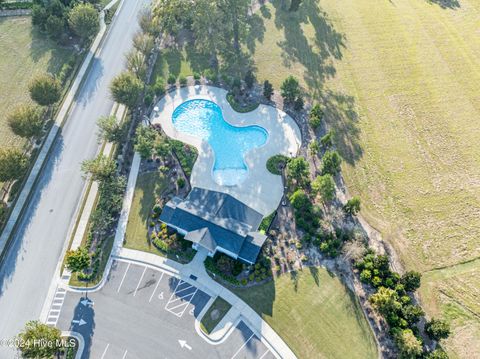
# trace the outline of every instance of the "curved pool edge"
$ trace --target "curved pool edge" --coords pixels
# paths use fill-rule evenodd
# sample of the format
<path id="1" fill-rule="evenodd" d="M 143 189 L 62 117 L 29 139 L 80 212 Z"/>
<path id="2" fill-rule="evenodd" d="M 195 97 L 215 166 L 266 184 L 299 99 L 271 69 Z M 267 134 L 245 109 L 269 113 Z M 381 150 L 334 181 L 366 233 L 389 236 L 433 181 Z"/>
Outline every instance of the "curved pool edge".
<path id="1" fill-rule="evenodd" d="M 227 91 L 217 87 L 197 85 L 179 88 L 175 91 L 169 93 L 158 101 L 156 105 L 160 110 L 152 116 L 152 123 L 161 124 L 164 131 L 169 137 L 194 146 L 198 150 L 199 155 L 193 167 L 191 179 L 191 187 L 198 187 L 230 194 L 264 215 L 268 215 L 278 207 L 283 194 L 283 185 L 281 177 L 270 173 L 266 168 L 266 162 L 272 155 L 280 153 L 287 156 L 296 155 L 301 145 L 301 135 L 300 130 L 294 120 L 286 113 L 272 106 L 261 104 L 253 111 L 245 113 L 239 113 L 232 109 L 226 98 Z M 183 102 L 193 99 L 205 99 L 215 102 L 221 109 L 224 116 L 231 125 L 239 127 L 251 125 L 258 125 L 264 128 L 269 134 L 267 143 L 254 151 L 248 151 L 245 155 L 245 161 L 251 170 L 247 179 L 239 185 L 229 187 L 218 185 L 213 179 L 210 171 L 213 167 L 213 151 L 207 143 L 203 143 L 195 137 L 186 135 L 176 130 L 170 120 L 174 109 Z"/>

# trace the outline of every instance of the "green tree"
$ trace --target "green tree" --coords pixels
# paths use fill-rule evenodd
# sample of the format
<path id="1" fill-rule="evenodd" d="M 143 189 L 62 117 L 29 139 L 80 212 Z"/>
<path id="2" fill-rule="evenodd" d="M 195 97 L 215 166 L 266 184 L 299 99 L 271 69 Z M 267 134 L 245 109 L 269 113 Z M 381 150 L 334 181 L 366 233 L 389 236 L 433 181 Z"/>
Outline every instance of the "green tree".
<path id="1" fill-rule="evenodd" d="M 394 334 L 395 339 L 396 343 L 400 350 L 401 358 L 412 359 L 420 357 L 423 352 L 422 345 L 421 341 L 416 337 L 411 329 L 406 329 L 402 330 L 397 330 Z"/>
<path id="2" fill-rule="evenodd" d="M 284 99 L 285 102 L 289 103 L 293 103 L 295 100 L 301 93 L 298 80 L 294 77 L 292 76 L 288 76 L 284 81 L 281 86 L 281 95 Z"/>
<path id="3" fill-rule="evenodd" d="M 137 78 L 143 81 L 145 79 L 147 67 L 146 66 L 146 59 L 144 54 L 140 51 L 134 49 L 126 54 L 127 64 L 127 69 L 131 72 L 135 74 Z"/>
<path id="4" fill-rule="evenodd" d="M 7 117 L 7 122 L 13 133 L 21 137 L 26 138 L 38 137 L 42 134 L 43 124 L 44 124 L 43 117 L 43 111 L 39 108 L 35 106 L 31 105 L 20 105 L 14 109 L 12 113 Z"/>
<path id="5" fill-rule="evenodd" d="M 59 40 L 64 33 L 64 29 L 65 25 L 64 20 L 60 17 L 54 15 L 50 15 L 47 19 L 45 25 L 45 29 L 47 33 L 51 38 Z"/>
<path id="6" fill-rule="evenodd" d="M 437 340 L 444 339 L 448 337 L 450 333 L 450 328 L 449 324 L 445 321 L 440 319 L 436 319 L 432 318 L 433 319 L 428 322 L 427 322 L 425 326 L 425 330 L 428 336 L 432 339 Z"/>
<path id="7" fill-rule="evenodd" d="M 38 26 L 41 30 L 44 30 L 46 25 L 47 20 L 49 16 L 44 6 L 34 3 L 32 6 L 31 17 L 32 15 L 32 23 L 34 26 Z"/>
<path id="8" fill-rule="evenodd" d="M 90 160 L 84 160 L 81 166 L 83 172 L 88 175 L 91 175 L 94 181 L 103 182 L 108 181 L 116 175 L 116 165 L 115 161 L 103 155 L 99 155 L 97 158 Z"/>
<path id="9" fill-rule="evenodd" d="M 71 250 L 67 251 L 66 255 L 66 259 L 65 266 L 72 272 L 81 272 L 88 268 L 91 263 L 91 259 L 87 248 L 82 246 L 75 250 Z"/>
<path id="10" fill-rule="evenodd" d="M 248 89 L 252 88 L 254 83 L 256 79 L 254 74 L 252 70 L 248 70 L 245 76 L 244 80 L 246 85 Z"/>
<path id="11" fill-rule="evenodd" d="M 264 83 L 263 90 L 263 94 L 266 99 L 270 100 L 272 95 L 273 95 L 274 90 L 273 89 L 273 85 L 267 80 L 265 80 Z"/>
<path id="12" fill-rule="evenodd" d="M 384 287 L 380 287 L 376 293 L 370 296 L 369 300 L 378 311 L 383 315 L 387 317 L 388 316 L 399 311 L 403 307 L 399 301 L 398 295 L 396 291 L 392 289 Z"/>
<path id="13" fill-rule="evenodd" d="M 294 110 L 299 111 L 301 111 L 303 109 L 304 105 L 304 100 L 302 95 L 300 95 L 295 99 L 294 104 Z"/>
<path id="14" fill-rule="evenodd" d="M 326 151 L 322 159 L 322 174 L 327 174 L 335 175 L 340 171 L 341 159 L 340 155 L 335 151 Z"/>
<path id="15" fill-rule="evenodd" d="M 327 148 L 332 146 L 333 144 L 334 131 L 330 129 L 320 140 L 320 142 L 323 148 Z"/>
<path id="16" fill-rule="evenodd" d="M 333 200 L 335 193 L 335 184 L 333 178 L 329 173 L 325 175 L 317 176 L 312 183 L 312 188 L 315 193 L 320 195 L 323 201 L 326 202 Z"/>
<path id="17" fill-rule="evenodd" d="M 153 50 L 155 46 L 155 44 L 153 36 L 147 33 L 138 32 L 134 37 L 133 41 L 133 45 L 135 49 L 139 51 L 147 57 Z"/>
<path id="18" fill-rule="evenodd" d="M 360 200 L 358 197 L 354 197 L 350 199 L 349 199 L 343 208 L 345 212 L 346 213 L 350 215 L 356 215 L 360 210 Z"/>
<path id="19" fill-rule="evenodd" d="M 29 87 L 30 97 L 37 103 L 42 106 L 50 106 L 59 101 L 61 96 L 61 86 L 59 82 L 52 76 L 48 74 L 43 74 L 38 76 L 30 83 Z"/>
<path id="20" fill-rule="evenodd" d="M 288 176 L 292 178 L 298 183 L 302 183 L 307 179 L 309 172 L 308 167 L 309 169 L 308 162 L 302 157 L 297 157 L 290 160 L 287 165 L 287 172 Z"/>
<path id="21" fill-rule="evenodd" d="M 419 272 L 413 271 L 408 271 L 403 276 L 402 275 L 401 282 L 404 286 L 405 290 L 409 292 L 413 292 L 419 288 L 421 283 L 421 275 Z"/>
<path id="22" fill-rule="evenodd" d="M 310 111 L 309 118 L 309 123 L 313 130 L 315 130 L 319 127 L 320 127 L 323 116 L 323 112 L 321 107 L 319 104 L 315 104 Z"/>
<path id="23" fill-rule="evenodd" d="M 309 152 L 312 156 L 316 156 L 319 152 L 320 150 L 320 146 L 317 140 L 313 140 L 309 143 L 308 148 Z"/>
<path id="24" fill-rule="evenodd" d="M 25 172 L 28 166 L 27 159 L 19 150 L 10 148 L 8 149 L 0 149 L 0 182 L 6 182 L 16 180 L 20 178 Z"/>
<path id="25" fill-rule="evenodd" d="M 139 152 L 139 153 L 143 159 L 147 159 L 152 157 L 157 137 L 157 132 L 153 128 L 145 126 L 141 126 L 136 129 L 135 147 L 135 151 Z"/>
<path id="26" fill-rule="evenodd" d="M 122 139 L 125 132 L 125 127 L 117 121 L 115 114 L 110 116 L 103 116 L 98 119 L 97 124 L 99 128 L 99 136 L 104 140 L 108 142 L 118 142 Z"/>
<path id="27" fill-rule="evenodd" d="M 302 1 L 303 0 L 291 0 L 291 3 L 289 9 L 290 12 L 294 12 L 298 10 L 300 5 Z"/>
<path id="28" fill-rule="evenodd" d="M 408 322 L 410 326 L 412 326 L 416 323 L 417 323 L 420 318 L 421 317 L 425 314 L 421 307 L 417 305 L 408 304 L 408 305 L 403 306 L 402 311 L 403 318 Z"/>
<path id="29" fill-rule="evenodd" d="M 88 3 L 78 3 L 68 12 L 68 23 L 73 32 L 77 35 L 83 40 L 87 40 L 91 38 L 98 33 L 100 26 L 98 13 L 92 4 Z"/>
<path id="30" fill-rule="evenodd" d="M 18 336 L 18 341 L 22 344 L 18 347 L 24 358 L 50 358 L 56 355 L 61 348 L 60 343 L 61 337 L 61 333 L 59 329 L 54 327 L 51 327 L 38 321 L 31 321 L 26 324 L 22 332 Z M 46 343 L 46 345 L 38 345 L 38 343 Z"/>
<path id="31" fill-rule="evenodd" d="M 448 354 L 443 350 L 444 349 L 438 348 L 427 354 L 425 358 L 428 359 L 449 359 Z"/>
<path id="32" fill-rule="evenodd" d="M 296 210 L 304 210 L 311 206 L 311 204 L 310 200 L 304 190 L 298 189 L 289 197 L 291 204 Z"/>
<path id="33" fill-rule="evenodd" d="M 128 71 L 125 71 L 113 79 L 113 80 L 110 86 L 110 90 L 115 101 L 119 103 L 123 104 L 132 109 L 136 106 L 140 98 L 141 93 L 143 88 L 143 83 L 132 73 Z"/>

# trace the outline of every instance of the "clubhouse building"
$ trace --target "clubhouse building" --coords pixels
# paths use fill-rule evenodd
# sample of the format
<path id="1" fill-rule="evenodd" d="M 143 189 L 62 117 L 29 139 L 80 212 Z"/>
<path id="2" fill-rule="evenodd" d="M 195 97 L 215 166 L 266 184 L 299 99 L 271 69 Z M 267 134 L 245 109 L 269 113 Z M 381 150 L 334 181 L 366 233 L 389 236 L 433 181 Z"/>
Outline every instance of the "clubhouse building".
<path id="1" fill-rule="evenodd" d="M 255 263 L 262 246 L 267 237 L 257 230 L 264 216 L 232 196 L 221 192 L 194 187 L 185 199 L 174 197 L 166 204 L 159 219 L 168 226 L 176 230 L 185 237 L 185 239 L 192 242 L 192 247 L 196 249 L 205 248 L 211 257 L 218 251 L 250 264 Z"/>

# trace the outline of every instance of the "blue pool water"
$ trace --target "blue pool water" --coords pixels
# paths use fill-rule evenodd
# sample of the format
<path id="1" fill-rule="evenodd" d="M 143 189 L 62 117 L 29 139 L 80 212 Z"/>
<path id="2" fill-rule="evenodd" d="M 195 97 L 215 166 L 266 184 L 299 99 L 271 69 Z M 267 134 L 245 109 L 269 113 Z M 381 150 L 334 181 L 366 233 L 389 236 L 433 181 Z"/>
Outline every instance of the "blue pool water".
<path id="1" fill-rule="evenodd" d="M 257 126 L 236 127 L 228 123 L 224 118 L 220 107 L 214 102 L 202 99 L 196 99 L 187 101 L 178 106 L 173 112 L 172 119 L 174 126 L 178 131 L 195 136 L 209 143 L 214 152 L 215 160 L 213 170 L 213 177 L 216 182 L 221 185 L 231 186 L 239 184 L 244 180 L 248 173 L 248 169 L 244 159 L 245 154 L 250 150 L 256 147 L 260 147 L 266 143 L 268 137 L 268 133 L 264 128 Z"/>

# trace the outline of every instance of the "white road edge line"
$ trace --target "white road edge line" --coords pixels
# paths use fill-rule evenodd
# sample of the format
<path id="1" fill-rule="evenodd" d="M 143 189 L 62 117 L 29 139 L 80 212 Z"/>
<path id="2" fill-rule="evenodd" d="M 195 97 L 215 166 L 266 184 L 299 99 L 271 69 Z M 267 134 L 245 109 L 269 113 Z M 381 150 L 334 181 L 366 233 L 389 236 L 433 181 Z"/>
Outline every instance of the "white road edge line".
<path id="1" fill-rule="evenodd" d="M 152 292 L 151 296 L 149 300 L 149 304 L 151 302 L 156 291 L 158 287 L 160 282 L 163 278 L 164 272 L 161 272 L 161 275 L 159 279 L 158 280 L 153 292 Z"/>
<path id="2" fill-rule="evenodd" d="M 146 271 L 147 267 L 144 267 L 144 270 L 138 282 L 135 290 L 133 296 L 135 297 L 137 293 L 139 287 Z"/>
<path id="3" fill-rule="evenodd" d="M 130 266 L 130 264 L 129 262 L 125 271 L 120 284 L 119 285 L 118 290 L 117 288 L 117 293 L 119 292 L 123 283 L 125 278 Z"/>
<path id="4" fill-rule="evenodd" d="M 243 348 L 244 348 L 254 335 L 254 333 L 252 333 L 252 334 L 248 339 L 237 351 L 231 358 L 232 359 L 234 359 Z"/>
<path id="5" fill-rule="evenodd" d="M 261 359 L 265 357 L 265 355 L 267 355 L 270 351 L 268 348 L 267 351 L 258 359 Z"/>
<path id="6" fill-rule="evenodd" d="M 110 344 L 108 342 L 107 346 L 106 346 L 104 351 L 101 357 L 101 359 L 103 359 L 104 358 L 106 354 Z"/>

